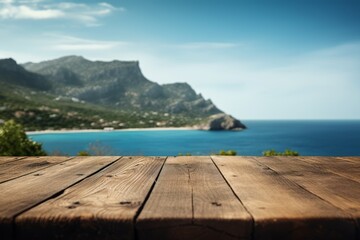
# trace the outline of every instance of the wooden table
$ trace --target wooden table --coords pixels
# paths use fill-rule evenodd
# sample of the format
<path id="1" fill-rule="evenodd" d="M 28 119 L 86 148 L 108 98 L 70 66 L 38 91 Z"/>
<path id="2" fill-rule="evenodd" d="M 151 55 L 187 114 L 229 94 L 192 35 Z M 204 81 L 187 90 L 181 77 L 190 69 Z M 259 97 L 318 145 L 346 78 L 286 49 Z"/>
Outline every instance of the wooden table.
<path id="1" fill-rule="evenodd" d="M 0 158 L 0 239 L 192 239 L 360 239 L 360 157 L 228 157 L 224 156 L 168 157 L 108 157 L 25 157 L 21 158 L 7 157 Z"/>

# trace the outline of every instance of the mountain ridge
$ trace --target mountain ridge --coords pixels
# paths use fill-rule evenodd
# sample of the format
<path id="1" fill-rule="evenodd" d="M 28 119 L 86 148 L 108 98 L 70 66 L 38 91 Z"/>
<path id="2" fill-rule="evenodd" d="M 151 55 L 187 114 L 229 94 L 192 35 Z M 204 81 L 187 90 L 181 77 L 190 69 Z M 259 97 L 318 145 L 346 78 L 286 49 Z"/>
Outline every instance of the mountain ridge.
<path id="1" fill-rule="evenodd" d="M 23 65 L 27 70 L 45 76 L 56 85 L 56 91 L 54 93 L 69 97 L 73 97 L 96 104 L 100 104 L 114 107 L 123 106 L 133 110 L 148 110 L 148 111 L 161 109 L 165 112 L 175 113 L 196 112 L 204 116 L 213 114 L 222 113 L 210 100 L 206 100 L 194 91 L 188 83 L 177 83 L 161 85 L 146 78 L 142 73 L 138 61 L 123 61 L 115 60 L 107 62 L 103 61 L 91 61 L 79 56 L 66 56 L 64 57 L 44 62 L 27 64 Z M 71 83 L 61 80 L 65 75 L 67 79 L 72 79 Z"/>
<path id="2" fill-rule="evenodd" d="M 167 127 L 202 126 L 203 130 L 212 124 L 205 123 L 213 116 L 226 115 L 209 99 L 205 99 L 199 94 L 186 82 L 165 84 L 161 85 L 146 78 L 142 73 L 139 61 L 91 61 L 81 56 L 72 55 L 36 63 L 29 62 L 20 65 L 13 59 L 0 59 L 0 80 L 3 84 L 0 90 L 0 98 L 4 100 L 0 108 L 0 120 L 15 117 L 21 122 L 28 126 L 30 130 L 34 130 L 69 128 L 102 128 L 106 127 L 117 128 L 144 127 Z M 246 127 L 237 125 L 237 129 Z"/>
<path id="3" fill-rule="evenodd" d="M 45 79 L 45 78 L 40 75 L 35 74 L 25 70 L 22 66 L 17 64 L 15 60 L 11 58 L 6 58 L 8 59 L 0 59 L 0 66 L 1 76 L 0 81 L 4 83 L 15 84 L 17 84 L 26 87 L 43 90 L 49 90 L 51 87 L 51 83 Z M 23 80 L 27 78 L 27 81 Z"/>

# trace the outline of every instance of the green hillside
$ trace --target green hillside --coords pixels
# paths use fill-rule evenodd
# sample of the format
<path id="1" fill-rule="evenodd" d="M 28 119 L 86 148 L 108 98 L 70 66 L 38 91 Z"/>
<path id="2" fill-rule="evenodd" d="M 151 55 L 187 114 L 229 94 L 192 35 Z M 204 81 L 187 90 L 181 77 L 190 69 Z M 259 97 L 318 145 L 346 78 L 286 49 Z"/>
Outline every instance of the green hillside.
<path id="1" fill-rule="evenodd" d="M 0 119 L 5 120 L 14 119 L 25 126 L 26 130 L 63 129 L 101 129 L 105 127 L 112 127 L 116 129 L 125 128 L 164 127 L 176 127 L 196 124 L 195 123 L 201 119 L 195 119 L 189 116 L 180 115 L 162 114 L 158 112 L 140 112 L 111 109 L 88 103 L 82 103 L 75 99 L 67 98 L 60 99 L 48 93 L 8 84 L 2 84 L 0 91 Z"/>

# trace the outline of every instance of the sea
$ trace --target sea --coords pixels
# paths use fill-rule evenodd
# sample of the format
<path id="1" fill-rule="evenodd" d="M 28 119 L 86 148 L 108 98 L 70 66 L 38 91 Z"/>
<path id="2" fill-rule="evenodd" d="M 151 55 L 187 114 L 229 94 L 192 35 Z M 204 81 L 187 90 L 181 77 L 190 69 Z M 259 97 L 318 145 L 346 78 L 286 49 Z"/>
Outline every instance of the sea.
<path id="1" fill-rule="evenodd" d="M 222 150 L 233 150 L 242 156 L 261 156 L 264 151 L 272 149 L 279 151 L 290 149 L 297 152 L 303 156 L 360 156 L 360 120 L 315 120 L 297 121 L 273 120 L 250 120 L 242 122 L 247 126 L 247 130 L 237 131 L 212 131 L 190 130 L 161 130 L 111 131 L 89 132 L 43 133 L 27 134 L 32 140 L 42 143 L 45 150 L 48 154 L 73 156 L 82 151 L 89 151 L 99 155 L 122 155 L 155 156 L 202 155 L 215 154 Z"/>

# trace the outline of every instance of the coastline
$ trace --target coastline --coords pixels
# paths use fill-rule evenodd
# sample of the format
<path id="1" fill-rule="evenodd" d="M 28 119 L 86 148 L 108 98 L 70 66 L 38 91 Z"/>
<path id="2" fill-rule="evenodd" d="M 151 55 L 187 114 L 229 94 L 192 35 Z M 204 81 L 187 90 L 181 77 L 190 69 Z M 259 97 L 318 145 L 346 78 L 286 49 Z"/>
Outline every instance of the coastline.
<path id="1" fill-rule="evenodd" d="M 165 131 L 186 130 L 199 130 L 198 128 L 190 127 L 158 127 L 154 128 L 136 128 L 116 129 L 112 130 L 96 129 L 77 129 L 71 130 L 73 129 L 55 130 L 49 130 L 31 131 L 27 131 L 26 133 L 27 135 L 48 134 L 56 134 L 61 133 L 59 134 L 74 133 L 78 133 L 107 132 L 114 132 L 135 131 Z"/>

